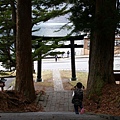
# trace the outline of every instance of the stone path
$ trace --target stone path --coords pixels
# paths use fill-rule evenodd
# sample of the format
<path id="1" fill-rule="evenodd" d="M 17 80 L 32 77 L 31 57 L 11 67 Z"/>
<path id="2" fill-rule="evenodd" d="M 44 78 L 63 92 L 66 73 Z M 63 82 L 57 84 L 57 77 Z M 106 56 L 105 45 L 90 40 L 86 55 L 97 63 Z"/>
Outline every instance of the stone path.
<path id="1" fill-rule="evenodd" d="M 49 93 L 48 91 L 44 97 L 44 101 L 39 101 L 39 104 L 42 104 L 43 108 L 44 106 L 44 111 L 47 112 L 74 112 L 73 109 L 73 104 L 71 102 L 71 96 L 72 92 L 70 91 L 56 91 L 52 92 L 50 91 Z"/>
<path id="2" fill-rule="evenodd" d="M 53 79 L 54 87 L 54 91 L 64 91 L 63 85 L 61 79 L 60 73 L 58 69 L 54 70 L 53 71 Z"/>
<path id="3" fill-rule="evenodd" d="M 40 104 L 44 107 L 44 111 L 47 112 L 63 112 L 61 111 L 68 112 L 73 112 L 73 104 L 71 103 L 72 95 L 72 91 L 68 91 L 64 90 L 60 74 L 59 70 L 53 70 L 53 79 L 54 87 L 54 91 L 46 91 L 46 96 L 45 94 L 40 102 L 39 100 L 39 104 Z"/>

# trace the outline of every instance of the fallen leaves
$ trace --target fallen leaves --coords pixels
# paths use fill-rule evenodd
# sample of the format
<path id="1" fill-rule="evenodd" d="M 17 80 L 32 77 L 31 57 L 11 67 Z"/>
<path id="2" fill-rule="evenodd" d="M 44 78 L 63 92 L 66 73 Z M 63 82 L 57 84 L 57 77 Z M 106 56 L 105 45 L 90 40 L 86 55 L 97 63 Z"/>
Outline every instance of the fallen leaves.
<path id="1" fill-rule="evenodd" d="M 102 95 L 99 102 L 99 108 L 98 105 L 95 101 L 91 100 L 88 100 L 86 96 L 84 100 L 84 105 L 87 112 L 91 112 L 103 114 L 108 114 L 118 116 L 120 116 L 120 85 L 118 84 L 113 84 L 111 85 L 109 84 L 105 86 L 102 91 Z"/>
<path id="2" fill-rule="evenodd" d="M 11 91 L 6 91 L 0 92 L 0 111 L 3 112 L 21 112 L 36 111 L 42 111 L 42 108 L 38 107 L 35 102 L 30 103 L 26 98 L 24 95 L 20 94 L 17 92 L 13 90 Z"/>

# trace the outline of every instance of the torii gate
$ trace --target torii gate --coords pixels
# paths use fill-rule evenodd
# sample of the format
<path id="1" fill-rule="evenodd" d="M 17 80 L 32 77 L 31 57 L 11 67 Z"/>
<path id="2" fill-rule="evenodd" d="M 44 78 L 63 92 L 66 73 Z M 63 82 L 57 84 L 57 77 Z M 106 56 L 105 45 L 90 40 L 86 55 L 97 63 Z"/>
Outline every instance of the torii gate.
<path id="1" fill-rule="evenodd" d="M 75 52 L 74 48 L 83 48 L 83 45 L 80 45 L 74 44 L 74 40 L 83 40 L 83 39 L 85 35 L 82 35 L 78 36 L 71 36 L 68 38 L 70 41 L 70 45 L 65 45 L 58 48 L 71 48 L 71 61 L 72 75 L 71 80 L 74 81 L 77 79 L 76 76 L 75 61 Z M 39 61 L 38 59 L 37 72 L 38 70 L 37 75 L 37 82 L 41 82 L 42 81 L 41 72 L 42 72 L 41 67 L 42 69 L 41 64 L 42 60 L 40 59 Z M 43 39 L 41 40 L 55 39 L 57 39 L 62 38 L 62 39 L 65 37 L 50 37 L 36 36 L 32 36 L 32 39 L 41 38 Z M 66 38 L 65 39 L 66 41 Z"/>

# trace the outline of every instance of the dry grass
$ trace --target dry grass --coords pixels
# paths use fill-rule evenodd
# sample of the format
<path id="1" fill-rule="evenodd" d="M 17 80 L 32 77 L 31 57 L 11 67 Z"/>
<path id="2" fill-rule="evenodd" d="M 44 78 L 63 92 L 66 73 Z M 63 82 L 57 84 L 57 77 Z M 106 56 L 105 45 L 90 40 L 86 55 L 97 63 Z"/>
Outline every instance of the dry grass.
<path id="1" fill-rule="evenodd" d="M 43 72 L 42 70 L 42 80 L 45 82 L 37 82 L 36 84 L 40 86 L 43 86 L 48 87 L 46 86 L 50 87 L 49 86 L 53 87 L 53 81 L 52 83 L 53 76 L 52 78 L 53 74 L 52 76 L 52 71 L 48 70 L 44 70 Z M 3 76 L 5 77 L 10 76 L 15 76 L 16 74 L 16 72 L 14 71 L 10 72 L 0 72 L 0 77 L 4 77 Z M 37 78 L 37 74 L 35 72 L 33 75 L 33 79 L 35 82 Z M 15 79 L 11 84 L 11 86 L 14 86 L 15 84 Z"/>
<path id="2" fill-rule="evenodd" d="M 16 72 L 14 71 L 8 72 L 4 71 L 6 72 L 2 71 L 0 73 L 0 77 L 4 77 L 11 76 L 15 76 L 16 74 Z"/>
<path id="3" fill-rule="evenodd" d="M 87 82 L 87 78 L 88 74 L 84 72 L 81 72 L 77 71 L 76 74 L 77 80 L 75 81 L 70 81 L 72 74 L 71 76 L 71 71 L 69 70 L 62 70 L 60 71 L 62 82 L 63 80 L 64 87 L 65 85 L 67 89 L 71 89 L 71 87 L 75 86 L 77 82 L 82 82 L 82 84 L 86 87 Z M 35 82 L 35 85 L 38 86 L 47 87 L 51 87 L 55 86 L 53 84 L 53 77 L 52 70 L 45 70 L 43 71 L 42 72 L 42 78 L 43 82 Z M 1 74 L 0 72 L 0 76 L 5 76 L 14 75 L 17 73 L 13 72 L 2 72 Z M 37 74 L 33 74 L 33 80 L 36 81 L 37 77 Z M 15 82 L 14 80 L 11 84 L 14 86 Z"/>
<path id="4" fill-rule="evenodd" d="M 67 90 L 72 90 L 70 89 L 74 87 L 72 86 L 75 86 L 77 82 L 82 82 L 82 84 L 86 87 L 87 82 L 87 78 L 88 74 L 84 72 L 80 72 L 78 71 L 76 72 L 77 80 L 75 81 L 70 81 L 71 77 L 71 71 L 69 70 L 61 70 L 60 73 L 63 84 L 64 89 Z M 42 72 L 42 76 L 43 82 L 37 82 L 35 83 L 36 89 L 39 89 L 41 86 L 41 89 L 45 88 L 51 90 L 48 88 L 54 88 L 53 82 L 53 78 L 52 71 L 51 70 L 47 70 Z"/>
<path id="5" fill-rule="evenodd" d="M 81 82 L 86 88 L 87 85 L 88 73 L 84 72 L 77 72 L 76 75 L 79 82 Z"/>
<path id="6" fill-rule="evenodd" d="M 82 82 L 82 84 L 86 87 L 87 82 L 87 78 L 88 74 L 84 72 L 80 72 L 78 71 L 76 72 L 77 80 L 76 81 L 72 81 L 70 80 L 71 78 L 71 71 L 69 70 L 61 70 L 60 73 L 63 84 L 65 90 L 71 90 L 72 87 L 76 85 L 77 82 Z M 44 88 L 48 88 L 48 90 L 51 86 L 53 88 L 54 87 L 53 82 L 53 78 L 52 71 L 51 70 L 47 70 L 42 72 L 42 76 L 43 82 L 36 82 L 35 85 L 36 86 L 39 86 L 35 88 L 37 89 L 39 87 Z"/>
<path id="7" fill-rule="evenodd" d="M 42 78 L 43 82 L 37 82 L 36 85 L 47 87 L 53 87 L 53 82 L 52 81 L 53 77 L 52 72 L 51 70 L 44 70 L 46 71 L 42 71 Z M 33 78 L 36 79 L 36 77 Z M 34 76 L 35 76 L 35 75 L 34 74 Z"/>
<path id="8" fill-rule="evenodd" d="M 84 72 L 81 72 L 77 71 L 76 74 L 77 80 L 75 81 L 70 81 L 72 74 L 71 76 L 71 71 L 69 70 L 62 70 L 61 72 L 60 70 L 61 78 L 63 81 L 63 82 L 66 81 L 72 86 L 75 86 L 77 82 L 82 82 L 82 83 L 86 88 L 87 82 L 88 73 Z"/>

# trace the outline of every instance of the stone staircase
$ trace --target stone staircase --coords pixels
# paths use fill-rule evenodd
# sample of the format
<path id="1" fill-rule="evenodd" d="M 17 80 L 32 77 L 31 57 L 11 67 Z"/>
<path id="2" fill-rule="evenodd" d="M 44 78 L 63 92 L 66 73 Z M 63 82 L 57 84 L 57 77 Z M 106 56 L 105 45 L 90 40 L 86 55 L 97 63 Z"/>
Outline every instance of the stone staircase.
<path id="1" fill-rule="evenodd" d="M 81 114 L 77 115 L 73 113 L 75 112 L 27 112 L 25 113 L 0 113 L 0 120 L 120 120 L 120 116 L 117 117 L 105 115 L 101 115 L 91 114 L 90 113 L 79 115 Z"/>

